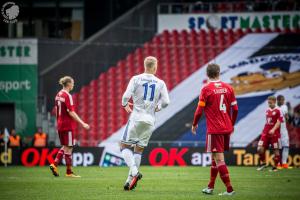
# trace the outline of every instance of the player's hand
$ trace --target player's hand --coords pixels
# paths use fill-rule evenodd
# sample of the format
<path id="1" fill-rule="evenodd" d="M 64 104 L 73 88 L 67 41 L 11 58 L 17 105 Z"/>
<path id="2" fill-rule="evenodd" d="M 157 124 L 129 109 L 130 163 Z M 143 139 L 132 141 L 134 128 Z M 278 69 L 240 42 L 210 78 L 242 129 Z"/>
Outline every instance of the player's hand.
<path id="1" fill-rule="evenodd" d="M 85 123 L 82 124 L 82 125 L 84 129 L 89 130 L 90 128 L 89 124 Z"/>
<path id="2" fill-rule="evenodd" d="M 159 112 L 161 109 L 161 108 L 158 104 L 155 109 L 155 112 Z"/>
<path id="3" fill-rule="evenodd" d="M 127 113 L 132 113 L 132 110 L 130 106 L 134 104 L 128 102 L 128 103 L 124 108 Z"/>
<path id="4" fill-rule="evenodd" d="M 269 132 L 269 134 L 273 135 L 275 131 L 276 130 L 271 129 Z"/>
<path id="5" fill-rule="evenodd" d="M 196 131 L 198 127 L 198 125 L 194 126 L 192 126 L 191 131 L 194 135 L 196 135 Z"/>

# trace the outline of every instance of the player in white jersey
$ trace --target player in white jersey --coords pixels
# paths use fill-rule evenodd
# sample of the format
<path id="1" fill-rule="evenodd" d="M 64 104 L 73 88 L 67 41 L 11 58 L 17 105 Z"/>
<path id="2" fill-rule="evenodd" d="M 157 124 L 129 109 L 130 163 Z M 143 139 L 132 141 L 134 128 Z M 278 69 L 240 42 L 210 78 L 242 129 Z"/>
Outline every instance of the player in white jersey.
<path id="1" fill-rule="evenodd" d="M 166 85 L 163 80 L 161 80 L 155 76 L 157 68 L 157 58 L 149 56 L 144 59 L 144 66 L 145 70 L 144 73 L 132 77 L 122 98 L 122 105 L 127 112 L 131 114 L 122 137 L 120 144 L 122 155 L 129 169 L 129 174 L 124 186 L 124 190 L 131 190 L 135 188 L 138 180 L 142 178 L 139 168 L 143 151 L 147 145 L 154 129 L 155 119 L 155 113 L 168 106 L 170 102 Z M 133 104 L 128 102 L 132 97 Z M 130 105 L 133 105 L 133 109 L 131 109 Z"/>
<path id="2" fill-rule="evenodd" d="M 280 130 L 281 139 L 282 151 L 282 165 L 277 167 L 279 169 L 285 168 L 289 168 L 287 162 L 289 154 L 289 138 L 286 122 L 288 119 L 288 109 L 285 103 L 285 99 L 284 96 L 280 95 L 278 95 L 277 98 L 277 104 L 281 111 L 283 116 L 284 116 L 283 122 L 281 123 Z"/>

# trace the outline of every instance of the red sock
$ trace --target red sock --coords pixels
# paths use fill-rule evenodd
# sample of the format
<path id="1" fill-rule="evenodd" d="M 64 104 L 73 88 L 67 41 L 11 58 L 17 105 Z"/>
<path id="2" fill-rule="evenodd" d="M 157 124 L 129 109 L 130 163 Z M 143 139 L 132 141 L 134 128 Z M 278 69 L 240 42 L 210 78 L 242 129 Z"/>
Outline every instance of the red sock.
<path id="1" fill-rule="evenodd" d="M 274 155 L 274 158 L 273 158 L 275 165 L 276 168 L 279 162 L 280 164 L 281 157 L 280 159 L 280 155 Z"/>
<path id="2" fill-rule="evenodd" d="M 265 163 L 265 152 L 260 154 L 259 153 L 259 157 L 261 164 L 264 163 Z"/>
<path id="3" fill-rule="evenodd" d="M 220 177 L 225 185 L 227 189 L 227 192 L 231 192 L 233 191 L 233 187 L 231 186 L 229 174 L 227 167 L 224 161 L 219 161 L 217 165 L 219 173 L 220 173 Z"/>
<path id="4" fill-rule="evenodd" d="M 215 180 L 218 174 L 218 169 L 216 165 L 216 163 L 214 159 L 212 159 L 212 164 L 210 170 L 210 180 L 208 185 L 208 189 L 209 188 L 213 189 L 215 184 Z"/>
<path id="5" fill-rule="evenodd" d="M 54 161 L 54 165 L 57 166 L 59 165 L 62 159 L 64 154 L 64 150 L 61 148 L 58 152 Z"/>
<path id="6" fill-rule="evenodd" d="M 66 172 L 67 174 L 71 174 L 72 172 L 71 168 L 72 164 L 72 158 L 71 154 L 65 154 L 66 168 L 67 166 Z"/>

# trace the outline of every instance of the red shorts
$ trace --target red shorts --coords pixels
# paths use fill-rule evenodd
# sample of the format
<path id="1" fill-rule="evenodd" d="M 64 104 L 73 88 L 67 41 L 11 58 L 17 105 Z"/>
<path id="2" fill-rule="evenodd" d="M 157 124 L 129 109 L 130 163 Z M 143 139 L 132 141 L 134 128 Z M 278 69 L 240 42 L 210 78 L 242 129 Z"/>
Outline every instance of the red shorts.
<path id="1" fill-rule="evenodd" d="M 73 146 L 74 144 L 74 135 L 73 131 L 58 131 L 58 133 L 60 140 L 61 145 L 68 146 Z"/>
<path id="2" fill-rule="evenodd" d="M 261 135 L 261 137 L 258 143 L 258 146 L 262 146 L 266 149 L 268 149 L 270 144 L 273 149 L 281 149 L 281 144 L 280 137 L 275 135 L 271 137 L 264 134 L 265 135 Z"/>
<path id="3" fill-rule="evenodd" d="M 229 149 L 230 138 L 230 134 L 206 134 L 206 152 L 221 153 L 225 151 L 228 151 Z"/>

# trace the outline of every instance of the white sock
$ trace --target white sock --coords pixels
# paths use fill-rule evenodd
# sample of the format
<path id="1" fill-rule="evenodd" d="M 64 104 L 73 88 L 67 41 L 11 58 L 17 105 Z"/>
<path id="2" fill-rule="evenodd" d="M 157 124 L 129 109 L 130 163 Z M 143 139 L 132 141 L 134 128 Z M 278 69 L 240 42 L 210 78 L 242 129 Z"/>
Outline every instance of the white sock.
<path id="1" fill-rule="evenodd" d="M 134 152 L 133 156 L 134 154 L 134 157 L 135 163 L 137 167 L 138 168 L 139 168 L 141 163 L 141 159 L 142 155 L 139 153 Z"/>
<path id="2" fill-rule="evenodd" d="M 130 169 L 132 176 L 134 176 L 138 173 L 138 169 L 137 169 L 133 155 L 133 154 L 132 150 L 125 148 L 121 151 L 123 157 L 125 161 L 125 162 Z"/>
<path id="3" fill-rule="evenodd" d="M 283 147 L 282 154 L 282 164 L 286 164 L 288 159 L 289 153 L 289 148 L 287 147 Z"/>
<path id="4" fill-rule="evenodd" d="M 127 178 L 126 182 L 130 183 L 132 179 L 131 170 L 129 169 L 128 177 Z"/>

